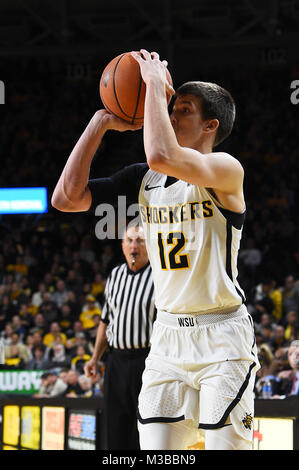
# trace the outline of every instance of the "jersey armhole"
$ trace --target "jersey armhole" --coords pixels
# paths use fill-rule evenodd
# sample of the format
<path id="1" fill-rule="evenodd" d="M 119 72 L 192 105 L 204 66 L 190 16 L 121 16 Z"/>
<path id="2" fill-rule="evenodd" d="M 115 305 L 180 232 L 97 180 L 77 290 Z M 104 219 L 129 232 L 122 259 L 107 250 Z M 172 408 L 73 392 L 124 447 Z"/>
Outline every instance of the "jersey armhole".
<path id="1" fill-rule="evenodd" d="M 245 219 L 246 211 L 245 209 L 243 213 L 238 213 L 225 209 L 221 207 L 217 206 L 217 207 L 229 223 L 235 228 L 239 230 L 241 230 L 243 226 Z"/>
<path id="2" fill-rule="evenodd" d="M 243 226 L 245 219 L 246 213 L 246 209 L 241 213 L 239 213 L 226 209 L 221 206 L 215 193 L 213 189 L 211 188 L 205 188 L 214 199 L 216 201 L 214 201 L 216 206 L 228 222 L 235 228 L 239 230 L 241 230 Z"/>

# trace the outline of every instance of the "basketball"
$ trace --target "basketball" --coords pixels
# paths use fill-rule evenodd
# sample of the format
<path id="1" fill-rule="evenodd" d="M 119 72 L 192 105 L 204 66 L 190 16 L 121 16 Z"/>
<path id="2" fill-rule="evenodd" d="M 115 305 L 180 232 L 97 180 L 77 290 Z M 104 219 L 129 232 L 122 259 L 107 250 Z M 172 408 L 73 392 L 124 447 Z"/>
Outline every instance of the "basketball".
<path id="1" fill-rule="evenodd" d="M 101 76 L 99 87 L 101 100 L 105 108 L 110 112 L 120 118 L 133 124 L 142 124 L 144 117 L 144 107 L 146 86 L 141 76 L 140 68 L 138 63 L 132 56 L 129 51 L 114 58 L 105 68 Z M 172 77 L 167 69 L 167 79 L 172 86 Z M 168 103 L 170 102 L 171 96 L 169 96 Z"/>

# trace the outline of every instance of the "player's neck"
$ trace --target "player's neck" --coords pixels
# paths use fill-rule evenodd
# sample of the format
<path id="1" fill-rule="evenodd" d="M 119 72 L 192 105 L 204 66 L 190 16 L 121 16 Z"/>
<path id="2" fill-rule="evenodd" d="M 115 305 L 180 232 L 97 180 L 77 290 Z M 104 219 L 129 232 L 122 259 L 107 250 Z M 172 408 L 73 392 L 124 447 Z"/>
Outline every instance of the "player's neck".
<path id="1" fill-rule="evenodd" d="M 213 147 L 211 143 L 206 141 L 201 141 L 203 142 L 199 142 L 196 148 L 197 151 L 203 154 L 208 154 L 213 152 Z"/>

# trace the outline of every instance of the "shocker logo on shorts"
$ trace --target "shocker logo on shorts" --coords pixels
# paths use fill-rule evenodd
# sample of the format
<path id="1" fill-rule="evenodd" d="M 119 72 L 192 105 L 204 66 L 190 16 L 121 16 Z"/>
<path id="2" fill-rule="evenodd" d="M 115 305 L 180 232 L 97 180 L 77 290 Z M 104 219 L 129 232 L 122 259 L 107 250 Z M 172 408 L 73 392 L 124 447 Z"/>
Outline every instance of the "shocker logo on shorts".
<path id="1" fill-rule="evenodd" d="M 251 430 L 252 426 L 253 419 L 251 414 L 246 414 L 246 415 L 242 420 L 242 422 L 245 428 Z"/>

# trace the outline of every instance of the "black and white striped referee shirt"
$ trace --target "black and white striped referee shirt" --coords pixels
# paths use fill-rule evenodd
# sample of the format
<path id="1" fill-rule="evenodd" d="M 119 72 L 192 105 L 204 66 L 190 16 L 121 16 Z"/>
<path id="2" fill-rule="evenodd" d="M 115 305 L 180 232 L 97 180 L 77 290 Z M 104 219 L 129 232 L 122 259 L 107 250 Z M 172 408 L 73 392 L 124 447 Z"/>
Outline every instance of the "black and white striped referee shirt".
<path id="1" fill-rule="evenodd" d="M 154 289 L 151 266 L 148 262 L 143 268 L 136 272 L 131 271 L 126 263 L 114 268 L 108 278 L 105 290 L 105 303 L 102 311 L 101 320 L 108 324 L 107 331 L 107 338 L 109 346 L 118 349 L 133 349 L 146 348 L 150 345 L 149 341 L 152 330 L 153 323 L 156 317 L 156 308 L 154 302 Z"/>

